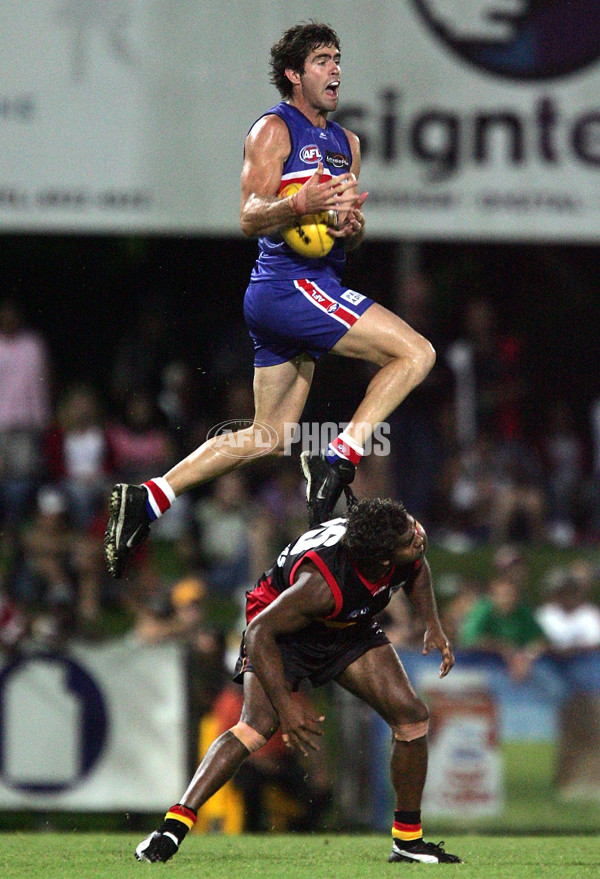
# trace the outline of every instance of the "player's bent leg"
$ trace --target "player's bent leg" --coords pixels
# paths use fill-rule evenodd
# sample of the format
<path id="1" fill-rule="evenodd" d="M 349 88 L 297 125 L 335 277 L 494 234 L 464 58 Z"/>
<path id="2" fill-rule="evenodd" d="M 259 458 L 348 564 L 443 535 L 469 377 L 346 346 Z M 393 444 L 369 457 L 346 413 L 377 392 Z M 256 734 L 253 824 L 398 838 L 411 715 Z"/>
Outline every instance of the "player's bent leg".
<path id="1" fill-rule="evenodd" d="M 372 707 L 392 728 L 403 724 L 422 723 L 428 720 L 428 710 L 416 693 L 392 645 L 387 643 L 369 650 L 349 665 L 336 679 L 339 684 Z"/>
<path id="2" fill-rule="evenodd" d="M 380 366 L 379 370 L 370 382 L 365 396 L 345 431 L 359 443 L 363 445 L 376 424 L 386 419 L 416 386 L 422 382 L 434 365 L 436 356 L 431 343 L 394 313 L 376 303 L 371 306 L 336 344 L 331 351 L 338 355 L 366 360 Z"/>
<path id="3" fill-rule="evenodd" d="M 444 851 L 443 844 L 428 843 L 423 839 L 420 820 L 421 799 L 427 772 L 427 734 L 429 719 L 428 709 L 415 692 L 394 649 L 388 644 L 373 648 L 353 662 L 336 680 L 343 687 L 371 706 L 390 726 L 394 736 L 390 767 L 391 779 L 396 795 L 393 835 L 393 848 L 389 862 L 460 863 L 460 858 Z"/>
<path id="4" fill-rule="evenodd" d="M 223 784 L 233 776 L 243 761 L 252 753 L 259 749 L 278 730 L 279 722 L 277 715 L 256 675 L 247 671 L 244 675 L 244 700 L 239 722 L 220 736 L 211 744 L 182 797 L 181 802 L 197 811 Z"/>
<path id="5" fill-rule="evenodd" d="M 255 369 L 254 384 L 255 422 L 247 428 L 228 434 L 211 438 L 171 469 L 165 476 L 177 497 L 194 486 L 204 483 L 253 461 L 261 455 L 278 455 L 283 453 L 286 433 L 285 424 L 296 424 L 301 416 L 310 388 L 314 371 L 314 361 L 306 355 L 301 355 L 283 363 Z"/>
<path id="6" fill-rule="evenodd" d="M 248 756 L 261 748 L 279 727 L 278 717 L 255 674 L 247 672 L 244 676 L 244 702 L 239 722 L 218 737 L 210 746 L 182 797 L 181 802 L 168 809 L 162 824 L 136 847 L 135 856 L 137 860 L 153 863 L 168 861 L 175 855 L 188 832 L 195 824 L 198 810 L 212 795 L 231 779 L 241 764 Z"/>
<path id="7" fill-rule="evenodd" d="M 115 578 L 122 577 L 131 554 L 147 538 L 152 520 L 168 509 L 174 498 L 194 486 L 236 469 L 264 454 L 276 455 L 284 452 L 287 424 L 295 424 L 300 419 L 310 388 L 314 371 L 314 361 L 305 354 L 275 366 L 259 368 L 255 371 L 254 388 L 256 414 L 254 423 L 247 428 L 233 433 L 212 437 L 170 470 L 165 476 L 150 480 L 143 485 L 114 485 L 109 502 L 109 517 L 104 540 L 105 560 L 110 575 Z"/>
<path id="8" fill-rule="evenodd" d="M 385 420 L 414 388 L 425 378 L 435 362 L 435 351 L 429 342 L 395 314 L 373 302 L 335 344 L 331 350 L 338 355 L 367 360 L 381 367 L 369 384 L 363 399 L 343 433 L 329 447 L 327 457 L 304 452 L 301 457 L 302 469 L 307 482 L 307 499 L 309 511 L 309 523 L 311 528 L 332 517 L 335 506 L 341 494 L 353 480 L 356 466 L 377 424 Z"/>

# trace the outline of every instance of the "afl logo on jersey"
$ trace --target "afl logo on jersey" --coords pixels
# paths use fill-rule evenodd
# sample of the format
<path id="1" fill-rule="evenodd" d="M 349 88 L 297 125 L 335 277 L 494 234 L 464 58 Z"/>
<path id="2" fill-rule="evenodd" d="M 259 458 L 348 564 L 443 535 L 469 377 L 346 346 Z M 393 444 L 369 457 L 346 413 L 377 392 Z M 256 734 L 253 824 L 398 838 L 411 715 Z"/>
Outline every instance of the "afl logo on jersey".
<path id="1" fill-rule="evenodd" d="M 322 160 L 322 153 L 316 144 L 304 146 L 299 153 L 299 157 L 301 161 L 307 164 L 316 164 Z"/>
<path id="2" fill-rule="evenodd" d="M 333 303 L 327 307 L 327 313 L 331 314 L 335 313 L 338 309 L 339 308 L 339 304 L 337 303 Z"/>

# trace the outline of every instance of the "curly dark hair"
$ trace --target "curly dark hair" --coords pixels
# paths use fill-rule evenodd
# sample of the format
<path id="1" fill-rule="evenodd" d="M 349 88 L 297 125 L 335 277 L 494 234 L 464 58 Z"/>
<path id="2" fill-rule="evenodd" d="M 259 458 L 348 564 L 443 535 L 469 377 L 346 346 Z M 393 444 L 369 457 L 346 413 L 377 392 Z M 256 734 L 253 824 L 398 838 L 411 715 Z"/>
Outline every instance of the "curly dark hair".
<path id="1" fill-rule="evenodd" d="M 289 99 L 293 93 L 293 85 L 285 74 L 285 69 L 290 69 L 298 73 L 302 73 L 306 59 L 311 51 L 320 46 L 334 46 L 340 51 L 340 43 L 336 32 L 328 25 L 312 21 L 308 23 L 302 22 L 286 30 L 278 42 L 270 50 L 271 83 L 276 87 L 283 99 Z"/>
<path id="2" fill-rule="evenodd" d="M 362 500 L 350 508 L 347 515 L 347 529 L 344 541 L 349 553 L 358 565 L 378 561 L 388 560 L 397 547 L 399 535 L 407 531 L 409 524 L 409 515 L 402 503 L 390 499 L 373 498 Z"/>

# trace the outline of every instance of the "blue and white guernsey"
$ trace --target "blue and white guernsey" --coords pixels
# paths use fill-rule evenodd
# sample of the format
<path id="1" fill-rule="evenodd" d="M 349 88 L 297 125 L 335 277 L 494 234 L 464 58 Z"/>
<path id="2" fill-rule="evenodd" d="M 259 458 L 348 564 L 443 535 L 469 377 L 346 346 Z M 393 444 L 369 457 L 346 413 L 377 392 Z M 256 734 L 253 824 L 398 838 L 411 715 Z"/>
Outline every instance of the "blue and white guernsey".
<path id="1" fill-rule="evenodd" d="M 351 148 L 346 134 L 340 125 L 332 121 L 327 121 L 325 129 L 314 126 L 306 116 L 295 107 L 285 102 L 281 102 L 261 116 L 277 115 L 287 124 L 291 143 L 290 153 L 284 164 L 279 192 L 291 183 L 297 182 L 302 184 L 313 175 L 320 161 L 325 169 L 321 180 L 325 181 L 350 170 L 352 162 Z M 251 280 L 314 278 L 333 274 L 340 279 L 345 265 L 344 243 L 338 239 L 327 256 L 317 259 L 304 258 L 291 249 L 279 235 L 259 237 L 259 255 L 251 276 Z"/>

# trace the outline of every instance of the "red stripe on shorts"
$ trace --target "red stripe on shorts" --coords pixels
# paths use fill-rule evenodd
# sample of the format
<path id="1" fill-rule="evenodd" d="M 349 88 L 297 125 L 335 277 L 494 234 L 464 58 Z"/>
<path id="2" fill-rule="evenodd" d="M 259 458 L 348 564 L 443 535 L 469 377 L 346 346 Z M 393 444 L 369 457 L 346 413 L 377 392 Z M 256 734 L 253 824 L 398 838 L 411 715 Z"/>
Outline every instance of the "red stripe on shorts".
<path id="1" fill-rule="evenodd" d="M 332 317 L 350 328 L 358 320 L 359 316 L 337 302 L 333 299 L 313 282 L 308 279 L 299 279 L 294 282 L 296 286 L 300 288 L 307 299 L 323 311 Z"/>

